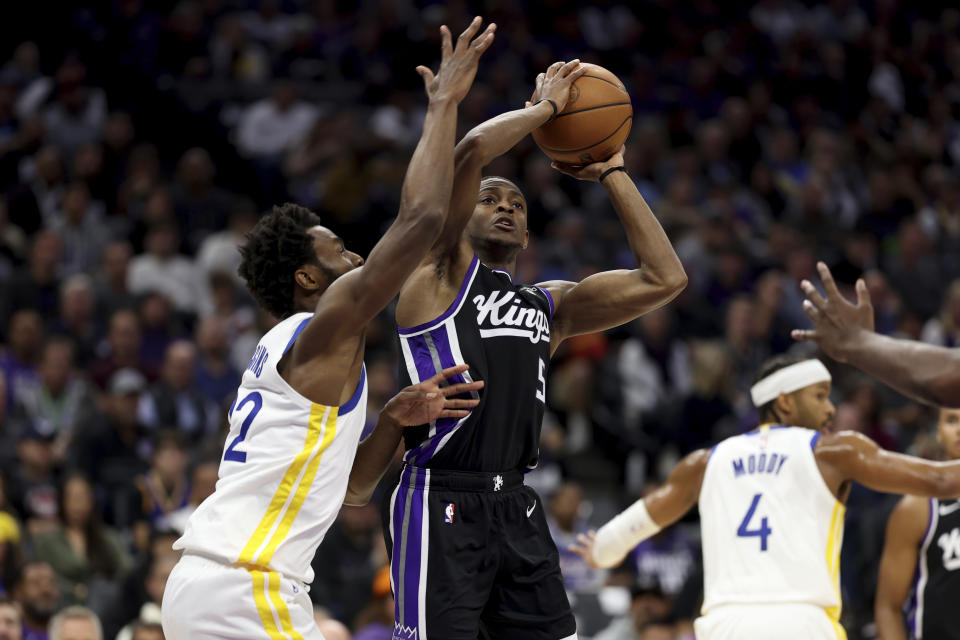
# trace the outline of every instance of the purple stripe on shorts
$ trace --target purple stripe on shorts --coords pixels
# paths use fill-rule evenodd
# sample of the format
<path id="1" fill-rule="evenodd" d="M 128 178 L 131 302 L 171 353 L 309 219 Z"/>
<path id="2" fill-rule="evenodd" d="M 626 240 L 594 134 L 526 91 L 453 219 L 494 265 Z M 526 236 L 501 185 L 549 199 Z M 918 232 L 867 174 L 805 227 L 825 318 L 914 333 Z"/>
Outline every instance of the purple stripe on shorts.
<path id="1" fill-rule="evenodd" d="M 391 574 L 394 586 L 398 591 L 401 587 L 400 578 L 400 567 L 403 561 L 400 557 L 401 541 L 403 534 L 403 519 L 405 508 L 407 490 L 406 483 L 409 473 L 409 467 L 404 467 L 400 479 L 392 514 L 393 530 L 391 561 Z M 399 593 L 395 593 L 396 599 L 399 603 Z M 399 611 L 395 611 L 395 615 L 399 615 Z"/>
<path id="2" fill-rule="evenodd" d="M 406 552 L 405 590 L 404 597 L 404 625 L 415 628 L 419 626 L 418 614 L 419 608 L 419 582 L 427 576 L 420 576 L 421 554 L 427 551 L 421 548 L 421 541 L 423 506 L 423 490 L 426 474 L 425 470 L 420 470 L 416 478 L 409 517 L 409 525 L 403 533 L 407 537 Z"/>

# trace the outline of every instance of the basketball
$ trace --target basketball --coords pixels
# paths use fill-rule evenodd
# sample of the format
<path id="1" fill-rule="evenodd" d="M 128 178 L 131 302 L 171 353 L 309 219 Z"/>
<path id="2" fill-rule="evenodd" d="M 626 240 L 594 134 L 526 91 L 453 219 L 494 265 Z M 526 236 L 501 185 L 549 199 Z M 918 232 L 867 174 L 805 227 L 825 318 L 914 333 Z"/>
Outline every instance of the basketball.
<path id="1" fill-rule="evenodd" d="M 571 85 L 571 95 L 564 109 L 558 113 L 556 118 L 533 131 L 533 138 L 546 155 L 555 161 L 568 164 L 583 165 L 608 159 L 625 143 L 631 128 L 633 111 L 629 95 L 621 81 L 607 69 L 593 64 L 581 63 L 588 70 Z"/>

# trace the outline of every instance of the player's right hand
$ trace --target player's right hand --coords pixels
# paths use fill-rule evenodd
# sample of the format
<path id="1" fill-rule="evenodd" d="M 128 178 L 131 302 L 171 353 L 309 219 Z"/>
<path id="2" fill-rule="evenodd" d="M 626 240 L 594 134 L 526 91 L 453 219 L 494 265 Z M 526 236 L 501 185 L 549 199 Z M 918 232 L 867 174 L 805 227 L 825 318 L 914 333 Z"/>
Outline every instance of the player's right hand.
<path id="1" fill-rule="evenodd" d="M 482 19 L 478 15 L 459 37 L 454 49 L 450 29 L 445 25 L 441 26 L 442 48 L 442 56 L 440 68 L 436 75 L 426 66 L 418 66 L 416 70 L 423 78 L 426 92 L 431 101 L 454 100 L 457 104 L 465 98 L 474 80 L 480 56 L 493 43 L 496 24 L 492 23 L 478 36 L 474 38 L 482 23 Z"/>
<path id="2" fill-rule="evenodd" d="M 571 87 L 575 80 L 586 73 L 586 68 L 580 65 L 579 58 L 569 62 L 558 61 L 552 64 L 544 73 L 540 73 L 536 79 L 536 90 L 530 104 L 535 104 L 539 101 L 549 99 L 556 104 L 558 112 L 562 111 L 569 100 Z"/>

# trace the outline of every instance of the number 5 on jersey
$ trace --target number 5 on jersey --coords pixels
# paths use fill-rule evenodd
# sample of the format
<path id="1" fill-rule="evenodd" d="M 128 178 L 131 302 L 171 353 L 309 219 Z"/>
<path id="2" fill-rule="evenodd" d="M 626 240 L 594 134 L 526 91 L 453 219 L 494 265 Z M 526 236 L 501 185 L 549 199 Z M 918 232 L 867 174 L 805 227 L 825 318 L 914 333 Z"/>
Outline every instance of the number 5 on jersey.
<path id="1" fill-rule="evenodd" d="M 772 532 L 771 528 L 768 525 L 768 518 L 764 516 L 760 520 L 760 525 L 759 529 L 749 529 L 750 523 L 754 516 L 762 495 L 758 493 L 754 495 L 752 502 L 747 512 L 737 530 L 737 537 L 759 537 L 761 544 L 760 550 L 764 552 L 768 550 L 768 544 L 767 539 Z"/>

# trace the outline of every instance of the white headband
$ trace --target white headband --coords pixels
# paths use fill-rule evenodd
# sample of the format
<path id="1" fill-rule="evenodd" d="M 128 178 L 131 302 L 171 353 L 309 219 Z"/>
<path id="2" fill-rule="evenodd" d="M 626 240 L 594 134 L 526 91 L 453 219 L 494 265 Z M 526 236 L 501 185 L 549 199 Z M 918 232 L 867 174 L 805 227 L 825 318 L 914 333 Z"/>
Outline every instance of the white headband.
<path id="1" fill-rule="evenodd" d="M 760 407 L 777 398 L 780 394 L 793 392 L 817 383 L 832 380 L 830 373 L 822 362 L 816 359 L 809 359 L 780 369 L 753 385 L 751 389 L 751 396 L 755 406 Z"/>

